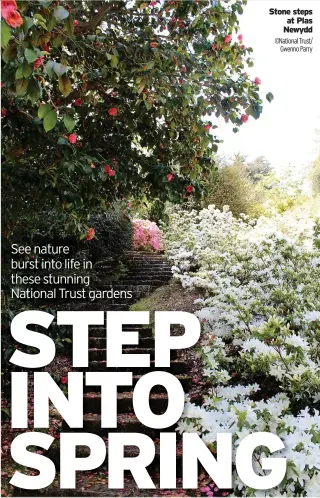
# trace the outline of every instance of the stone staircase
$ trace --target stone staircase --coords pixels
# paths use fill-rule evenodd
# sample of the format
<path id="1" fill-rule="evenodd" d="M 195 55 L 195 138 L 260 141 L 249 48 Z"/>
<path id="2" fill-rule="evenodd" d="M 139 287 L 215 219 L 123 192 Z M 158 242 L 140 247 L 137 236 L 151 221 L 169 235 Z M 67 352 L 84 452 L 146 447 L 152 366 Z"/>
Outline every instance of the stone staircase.
<path id="1" fill-rule="evenodd" d="M 112 270 L 112 263 L 108 261 L 101 261 L 95 265 L 95 270 L 98 274 L 99 280 L 94 286 L 98 289 L 120 291 L 125 290 L 132 292 L 132 298 L 114 299 L 107 303 L 109 309 L 115 309 L 123 310 L 128 309 L 130 305 L 136 302 L 142 297 L 149 294 L 154 290 L 159 287 L 166 284 L 172 276 L 171 265 L 162 254 L 151 253 L 139 251 L 128 251 L 125 255 L 125 260 L 126 272 L 113 282 L 109 282 L 109 276 Z"/>
<path id="2" fill-rule="evenodd" d="M 101 392 L 99 386 L 84 386 L 84 425 L 80 432 L 88 432 L 96 434 L 104 438 L 108 448 L 108 432 L 138 432 L 148 435 L 154 440 L 156 451 L 154 460 L 148 469 L 152 479 L 157 483 L 160 467 L 160 448 L 159 441 L 160 431 L 145 426 L 138 420 L 133 411 L 132 399 L 134 386 L 143 375 L 154 370 L 161 370 L 168 371 L 176 376 L 182 384 L 185 394 L 189 391 L 193 383 L 188 364 L 185 360 L 179 357 L 177 351 L 171 351 L 171 368 L 154 368 L 154 340 L 152 328 L 147 326 L 125 325 L 123 330 L 139 332 L 139 341 L 138 345 L 123 346 L 123 354 L 138 353 L 147 353 L 151 355 L 150 368 L 143 367 L 131 368 L 112 368 L 111 371 L 133 371 L 133 386 L 119 386 L 117 399 L 118 415 L 118 427 L 114 429 L 101 428 Z M 130 301 L 126 300 L 119 302 L 96 302 L 87 304 L 85 309 L 116 310 L 127 310 L 132 303 L 168 282 L 171 276 L 170 265 L 162 255 L 137 252 L 131 252 L 126 254 L 128 271 L 124 277 L 119 280 L 116 285 L 112 285 L 113 289 L 119 288 L 133 291 L 133 297 Z M 78 370 L 96 371 L 107 371 L 106 356 L 106 332 L 105 327 L 91 326 L 89 330 L 89 368 Z M 150 394 L 150 409 L 157 414 L 166 412 L 168 401 L 167 394 L 163 386 L 157 385 L 152 390 Z M 90 485 L 90 494 L 81 496 L 105 496 L 124 496 L 121 490 L 108 490 L 107 483 L 101 487 L 101 480 L 96 495 L 94 485 Z M 181 440 L 178 436 L 177 451 L 177 477 L 181 476 L 182 468 Z M 103 286 L 103 273 L 108 274 L 109 266 L 102 261 L 96 268 L 100 272 L 101 280 Z M 137 456 L 139 452 L 138 448 L 129 446 L 125 448 L 125 456 Z M 100 468 L 90 472 L 91 475 L 105 473 L 107 482 L 107 460 Z M 51 452 L 51 457 L 59 469 L 59 453 L 57 448 Z M 77 455 L 82 457 L 87 456 L 90 451 L 85 447 L 79 447 Z M 202 399 L 198 395 L 191 397 L 193 402 L 201 404 Z M 70 429 L 64 421 L 62 430 L 75 432 L 79 429 Z M 169 428 L 165 431 L 175 431 L 175 426 Z"/>

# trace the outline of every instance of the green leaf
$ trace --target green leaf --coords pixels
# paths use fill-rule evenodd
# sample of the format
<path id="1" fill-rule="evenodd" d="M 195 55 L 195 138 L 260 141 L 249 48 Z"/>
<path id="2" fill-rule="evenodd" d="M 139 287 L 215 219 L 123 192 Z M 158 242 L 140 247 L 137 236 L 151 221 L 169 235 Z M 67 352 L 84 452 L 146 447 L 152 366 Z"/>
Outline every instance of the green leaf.
<path id="1" fill-rule="evenodd" d="M 5 48 L 7 45 L 9 41 L 11 36 L 11 32 L 7 24 L 3 21 L 1 23 L 1 47 Z"/>
<path id="2" fill-rule="evenodd" d="M 72 132 L 75 127 L 76 123 L 75 121 L 70 115 L 66 114 L 64 117 L 63 121 L 66 128 L 69 132 Z"/>
<path id="3" fill-rule="evenodd" d="M 37 14 L 34 14 L 34 18 L 44 23 L 46 23 L 46 19 L 42 17 L 39 13 L 35 13 Z"/>
<path id="4" fill-rule="evenodd" d="M 62 65 L 64 64 L 54 62 L 53 65 L 53 71 L 58 75 L 56 76 L 61 76 L 67 72 L 68 68 L 68 66 Z"/>
<path id="5" fill-rule="evenodd" d="M 29 96 L 32 103 L 35 103 L 39 98 L 41 94 L 41 90 L 40 86 L 38 82 L 35 78 L 32 78 L 29 83 L 27 91 L 28 95 Z"/>
<path id="6" fill-rule="evenodd" d="M 56 111 L 52 110 L 50 110 L 44 117 L 43 123 L 45 131 L 47 132 L 53 129 L 55 126 L 57 122 L 57 115 Z"/>
<path id="7" fill-rule="evenodd" d="M 18 67 L 15 74 L 15 78 L 16 80 L 19 79 L 23 78 L 23 67 L 22 65 Z"/>
<path id="8" fill-rule="evenodd" d="M 17 49 L 16 44 L 10 44 L 8 45 L 7 45 L 2 54 L 2 59 L 3 59 L 5 63 L 7 63 L 15 59 L 17 54 Z"/>
<path id="9" fill-rule="evenodd" d="M 43 119 L 48 112 L 53 109 L 52 108 L 51 105 L 47 104 L 43 104 L 45 105 L 40 106 L 38 110 L 38 117 L 41 119 Z"/>
<path id="10" fill-rule="evenodd" d="M 30 28 L 34 23 L 33 19 L 27 16 L 26 16 L 22 19 L 24 20 L 23 29 L 24 34 L 27 35 Z"/>
<path id="11" fill-rule="evenodd" d="M 66 97 L 71 93 L 72 89 L 72 87 L 70 79 L 65 75 L 61 76 L 60 75 L 58 82 L 59 80 L 59 89 L 62 94 Z"/>
<path id="12" fill-rule="evenodd" d="M 58 144 L 61 145 L 68 145 L 68 142 L 65 138 L 61 137 L 58 139 Z"/>
<path id="13" fill-rule="evenodd" d="M 48 60 L 45 65 L 44 67 L 44 71 L 51 79 L 53 75 L 53 68 L 56 63 L 54 61 L 50 60 Z"/>
<path id="14" fill-rule="evenodd" d="M 115 67 L 114 68 L 118 66 L 118 61 L 119 63 L 118 57 L 114 55 L 112 55 L 111 58 L 111 67 Z"/>
<path id="15" fill-rule="evenodd" d="M 19 96 L 23 96 L 26 94 L 28 86 L 29 81 L 25 78 L 21 78 L 16 81 L 16 95 Z"/>
<path id="16" fill-rule="evenodd" d="M 69 12 L 67 10 L 60 6 L 57 6 L 54 10 L 54 12 L 53 13 L 55 18 L 60 21 L 65 19 L 69 16 Z"/>
<path id="17" fill-rule="evenodd" d="M 266 96 L 267 101 L 271 103 L 273 101 L 274 97 L 274 95 L 270 92 L 268 92 Z"/>
<path id="18" fill-rule="evenodd" d="M 145 71 L 150 70 L 154 67 L 155 61 L 151 61 L 149 62 L 143 66 L 143 70 Z"/>
<path id="19" fill-rule="evenodd" d="M 33 50 L 26 48 L 24 53 L 25 57 L 29 64 L 33 62 L 38 58 L 38 54 Z"/>
<path id="20" fill-rule="evenodd" d="M 64 28 L 69 36 L 73 36 L 74 32 L 74 21 L 72 16 L 70 14 L 64 26 Z"/>

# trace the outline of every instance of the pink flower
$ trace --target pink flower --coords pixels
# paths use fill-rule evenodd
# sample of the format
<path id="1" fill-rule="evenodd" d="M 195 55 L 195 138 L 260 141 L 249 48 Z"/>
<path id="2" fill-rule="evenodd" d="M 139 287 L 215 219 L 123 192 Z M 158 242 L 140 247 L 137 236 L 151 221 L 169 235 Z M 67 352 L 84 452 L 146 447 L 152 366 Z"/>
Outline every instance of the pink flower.
<path id="1" fill-rule="evenodd" d="M 82 100 L 83 99 L 79 98 L 74 101 L 74 105 L 77 107 L 82 105 Z"/>
<path id="2" fill-rule="evenodd" d="M 108 114 L 111 116 L 117 116 L 117 112 L 118 112 L 116 107 L 112 107 L 114 108 L 110 108 L 108 111 Z"/>
<path id="3" fill-rule="evenodd" d="M 151 1 L 150 3 L 150 7 L 151 6 L 153 7 L 157 5 L 157 1 Z"/>
<path id="4" fill-rule="evenodd" d="M 242 43 L 243 39 L 243 35 L 241 34 L 239 34 L 238 37 L 239 42 Z"/>
<path id="5" fill-rule="evenodd" d="M 162 249 L 162 235 L 156 223 L 152 222 L 148 220 L 133 220 L 133 247 L 136 249 L 144 249 L 158 251 Z"/>
<path id="6" fill-rule="evenodd" d="M 74 20 L 74 25 L 76 28 L 79 24 L 79 21 L 78 20 Z"/>
<path id="7" fill-rule="evenodd" d="M 205 493 L 209 491 L 211 491 L 210 487 L 206 486 L 202 487 L 200 489 L 201 492 Z"/>
<path id="8" fill-rule="evenodd" d="M 60 383 L 63 384 L 67 384 L 68 382 L 68 377 L 61 377 L 60 379 Z"/>
<path id="9" fill-rule="evenodd" d="M 11 13 L 16 11 L 17 9 L 17 5 L 15 1 L 16 0 L 2 0 L 1 3 L 1 13 L 2 17 L 6 20 Z"/>
<path id="10" fill-rule="evenodd" d="M 228 36 L 227 34 L 224 40 L 224 44 L 225 42 L 226 44 L 231 42 L 232 38 L 232 36 L 230 33 Z"/>
<path id="11" fill-rule="evenodd" d="M 261 83 L 261 82 L 260 78 L 256 77 L 254 81 L 254 82 L 256 85 L 260 85 Z"/>
<path id="12" fill-rule="evenodd" d="M 95 230 L 94 228 L 90 228 L 87 232 L 86 236 L 86 240 L 92 240 L 95 236 Z"/>
<path id="13" fill-rule="evenodd" d="M 241 121 L 244 123 L 246 123 L 248 121 L 249 117 L 245 114 L 244 113 L 241 117 Z"/>
<path id="14" fill-rule="evenodd" d="M 168 183 L 169 182 L 174 178 L 174 175 L 171 173 L 170 172 L 167 176 Z"/>
<path id="15" fill-rule="evenodd" d="M 245 47 L 245 45 L 241 45 L 241 49 L 244 49 Z"/>
<path id="16" fill-rule="evenodd" d="M 71 144 L 75 144 L 77 140 L 76 134 L 73 133 L 69 135 L 68 139 Z"/>
<path id="17" fill-rule="evenodd" d="M 19 13 L 16 11 L 10 11 L 5 19 L 6 23 L 10 26 L 14 28 L 16 28 L 22 25 L 23 24 L 23 20 Z"/>
<path id="18" fill-rule="evenodd" d="M 185 67 L 184 64 L 181 68 L 182 72 L 186 73 L 187 71 L 186 65 Z"/>
<path id="19" fill-rule="evenodd" d="M 107 165 L 104 166 L 105 173 L 110 177 L 115 176 L 115 170 L 114 170 L 110 167 L 111 166 L 107 164 Z"/>
<path id="20" fill-rule="evenodd" d="M 193 186 L 190 185 L 186 187 L 186 191 L 189 193 L 191 193 L 193 190 Z"/>
<path id="21" fill-rule="evenodd" d="M 44 57 L 42 56 L 38 58 L 34 61 L 33 68 L 35 71 L 39 66 L 40 68 L 43 64 L 43 61 Z"/>

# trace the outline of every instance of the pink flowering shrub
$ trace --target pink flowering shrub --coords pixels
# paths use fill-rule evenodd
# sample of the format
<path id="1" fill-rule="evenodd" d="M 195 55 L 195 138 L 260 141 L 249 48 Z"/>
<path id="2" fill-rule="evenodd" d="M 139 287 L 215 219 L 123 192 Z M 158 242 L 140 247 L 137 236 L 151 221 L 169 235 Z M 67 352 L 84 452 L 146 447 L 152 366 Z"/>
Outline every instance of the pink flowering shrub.
<path id="1" fill-rule="evenodd" d="M 157 251 L 161 251 L 163 248 L 162 234 L 159 228 L 156 223 L 148 220 L 133 220 L 133 245 L 134 249 L 142 250 Z"/>

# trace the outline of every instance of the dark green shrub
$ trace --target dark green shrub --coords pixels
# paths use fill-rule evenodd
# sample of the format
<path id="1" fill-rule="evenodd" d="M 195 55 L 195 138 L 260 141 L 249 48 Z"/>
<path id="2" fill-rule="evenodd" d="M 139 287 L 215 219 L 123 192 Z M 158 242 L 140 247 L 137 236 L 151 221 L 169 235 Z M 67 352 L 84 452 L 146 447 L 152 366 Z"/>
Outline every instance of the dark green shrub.
<path id="1" fill-rule="evenodd" d="M 130 218 L 117 206 L 91 218 L 90 224 L 95 230 L 95 238 L 86 242 L 86 245 L 89 250 L 91 259 L 95 261 L 103 259 L 120 259 L 124 252 L 132 248 L 132 224 Z"/>

